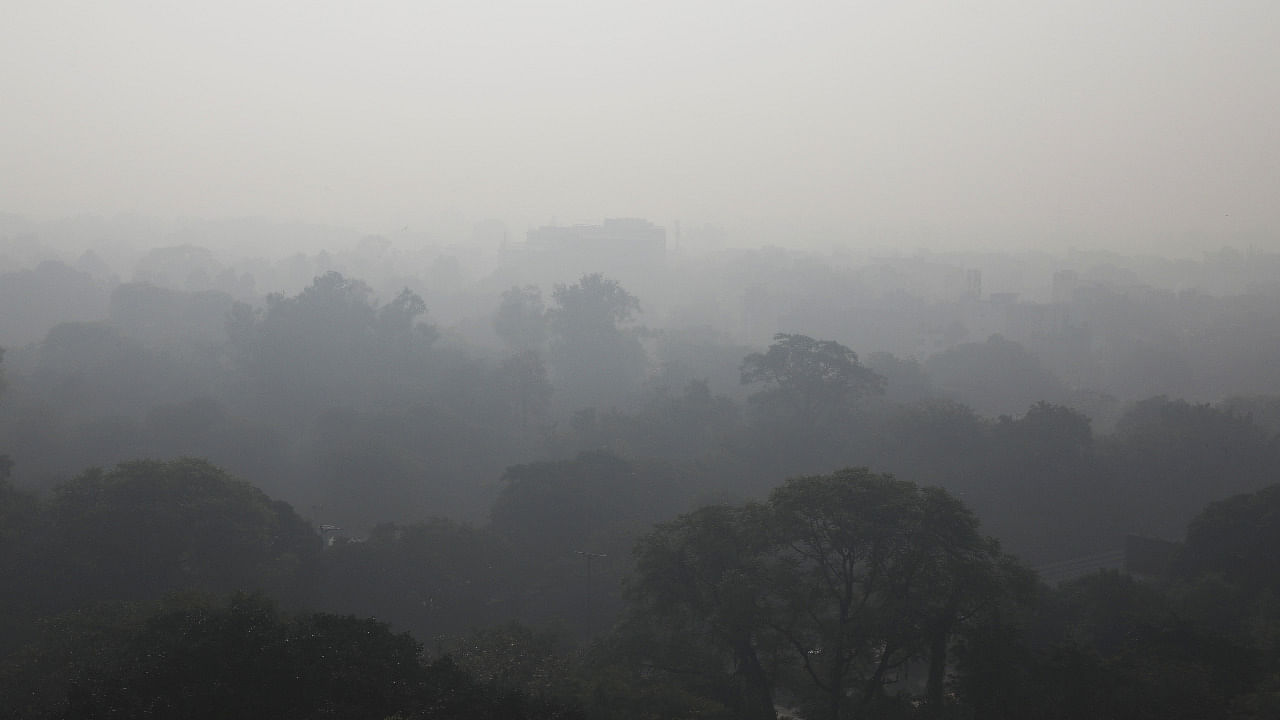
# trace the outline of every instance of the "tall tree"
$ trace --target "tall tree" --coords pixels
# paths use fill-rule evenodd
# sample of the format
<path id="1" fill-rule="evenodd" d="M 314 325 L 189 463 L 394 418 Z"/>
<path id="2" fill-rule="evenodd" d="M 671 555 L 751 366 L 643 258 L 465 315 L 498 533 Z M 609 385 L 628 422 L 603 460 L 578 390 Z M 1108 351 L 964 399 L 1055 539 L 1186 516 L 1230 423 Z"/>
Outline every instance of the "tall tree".
<path id="1" fill-rule="evenodd" d="M 837 720 L 847 715 L 846 703 L 851 700 L 864 709 L 880 700 L 893 672 L 916 660 L 929 661 L 926 698 L 933 712 L 940 713 L 949 645 L 965 620 L 998 589 L 1002 556 L 996 543 L 978 533 L 978 520 L 958 501 L 939 488 L 925 488 L 857 467 L 830 475 L 794 478 L 770 494 L 776 536 L 780 549 L 778 591 L 780 614 L 775 621 L 777 630 L 786 637 L 824 706 L 813 707 L 818 716 Z"/>
<path id="2" fill-rule="evenodd" d="M 761 384 L 765 388 L 750 398 L 758 409 L 811 428 L 822 423 L 843 418 L 855 400 L 866 395 L 884 391 L 884 378 L 862 365 L 853 351 L 840 343 L 829 340 L 816 340 L 805 335 L 779 333 L 774 336 L 775 341 L 765 353 L 752 353 L 744 358 L 741 368 L 741 383 L 746 384 Z"/>
<path id="3" fill-rule="evenodd" d="M 636 331 L 626 326 L 640 310 L 639 301 L 615 281 L 597 273 L 584 276 L 573 285 L 556 285 L 553 294 L 554 306 L 547 312 L 552 338 L 550 350 L 557 388 L 563 390 L 570 409 L 594 406 L 604 408 L 623 403 L 637 387 L 645 369 L 647 358 Z"/>
<path id="4" fill-rule="evenodd" d="M 925 698 L 930 713 L 943 713 L 944 683 L 954 640 L 980 610 L 1002 596 L 1004 585 L 1020 576 L 995 542 L 980 535 L 976 518 L 942 489 L 924 488 L 858 467 L 829 475 L 794 478 L 772 492 L 765 506 L 703 509 L 661 526 L 639 544 L 631 610 L 654 625 L 659 658 L 682 657 L 747 684 L 727 694 L 742 714 L 764 718 L 763 705 L 775 685 L 800 701 L 806 716 L 834 720 L 864 714 L 887 698 L 884 689 L 909 663 L 926 662 L 929 669 Z"/>
<path id="5" fill-rule="evenodd" d="M 640 638 L 635 649 L 644 663 L 681 677 L 695 677 L 740 718 L 770 720 L 775 717 L 773 691 L 776 680 L 768 616 L 768 581 L 766 567 L 770 541 L 765 507 L 750 505 L 744 507 L 708 506 L 661 525 L 636 545 L 636 575 L 627 592 L 631 608 L 623 630 L 633 638 Z"/>
<path id="6" fill-rule="evenodd" d="M 547 328 L 547 314 L 540 290 L 536 285 L 521 287 L 513 287 L 503 293 L 501 301 L 493 320 L 494 330 L 507 346 L 510 352 L 517 353 L 539 349 L 546 340 Z"/>
<path id="7" fill-rule="evenodd" d="M 425 319 L 426 305 L 420 297 L 406 289 L 386 305 L 379 305 L 367 284 L 332 271 L 315 279 L 311 285 L 295 296 L 268 295 L 265 311 L 258 313 L 240 304 L 232 309 L 227 328 L 234 358 L 241 364 L 255 400 L 267 404 L 267 409 L 293 420 L 302 411 L 318 412 L 326 406 L 364 406 L 401 401 L 423 386 L 428 363 L 425 357 L 438 333 Z"/>

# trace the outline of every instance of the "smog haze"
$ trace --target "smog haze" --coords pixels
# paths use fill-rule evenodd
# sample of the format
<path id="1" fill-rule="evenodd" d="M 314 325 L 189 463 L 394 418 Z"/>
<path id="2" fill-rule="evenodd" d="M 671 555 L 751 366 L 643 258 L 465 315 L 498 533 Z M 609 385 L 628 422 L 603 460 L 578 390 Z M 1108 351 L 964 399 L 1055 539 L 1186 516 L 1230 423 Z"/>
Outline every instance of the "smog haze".
<path id="1" fill-rule="evenodd" d="M 169 218 L 258 217 L 347 227 L 370 234 L 500 219 L 516 232 L 550 222 L 573 223 L 620 216 L 723 227 L 741 244 L 1019 250 L 1112 247 L 1181 255 L 1230 245 L 1279 250 L 1280 116 L 1280 6 L 1270 2 L 893 3 L 453 2 L 160 4 L 118 1 L 15 3 L 0 29 L 0 83 L 8 109 L 0 119 L 0 212 L 44 220 L 84 213 Z"/>

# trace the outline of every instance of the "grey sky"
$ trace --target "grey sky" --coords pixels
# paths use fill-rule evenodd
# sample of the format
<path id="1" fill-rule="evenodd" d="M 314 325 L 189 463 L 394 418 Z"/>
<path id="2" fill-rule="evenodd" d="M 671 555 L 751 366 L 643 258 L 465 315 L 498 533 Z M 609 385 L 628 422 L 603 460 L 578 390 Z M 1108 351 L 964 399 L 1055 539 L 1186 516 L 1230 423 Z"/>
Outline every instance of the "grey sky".
<path id="1" fill-rule="evenodd" d="M 778 231 L 798 238 L 910 239 L 920 245 L 1106 245 L 1151 249 L 1166 241 L 1209 247 L 1243 241 L 1280 249 L 1280 2 L 875 2 L 366 2 L 64 2 L 6 2 L 0 33 L 0 211 L 46 216 L 80 212 L 215 216 L 255 215 L 346 224 L 373 232 L 430 222 L 441 215 L 506 218 L 517 231 L 527 223 L 590 221 L 620 215 Z"/>

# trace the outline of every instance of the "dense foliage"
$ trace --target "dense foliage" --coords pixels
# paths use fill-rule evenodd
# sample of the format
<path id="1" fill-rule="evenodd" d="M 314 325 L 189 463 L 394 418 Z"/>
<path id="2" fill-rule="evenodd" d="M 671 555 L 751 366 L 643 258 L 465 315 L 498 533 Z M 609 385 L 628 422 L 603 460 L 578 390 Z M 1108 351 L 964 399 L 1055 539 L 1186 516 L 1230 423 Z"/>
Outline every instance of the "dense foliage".
<path id="1" fill-rule="evenodd" d="M 0 385 L 0 575 L 0 710 L 16 717 L 772 717 L 783 706 L 808 718 L 885 717 L 1017 718 L 1274 717 L 1280 704 L 1280 571 L 1270 550 L 1280 538 L 1280 401 L 1269 395 L 1238 396 L 1213 404 L 1157 395 L 1123 406 L 1063 381 L 1047 355 L 1005 336 L 952 344 L 923 362 L 882 352 L 861 356 L 839 341 L 778 332 L 767 347 L 743 347 L 712 329 L 642 327 L 640 299 L 601 274 L 555 286 L 546 306 L 536 285 L 508 289 L 487 322 L 503 349 L 477 347 L 429 321 L 424 296 L 406 288 L 384 303 L 365 282 L 325 271 L 296 293 L 239 303 L 226 293 L 123 284 L 111 291 L 109 317 L 55 324 L 41 342 L 8 350 Z M 1029 567 L 1105 555 L 1114 567 L 1129 535 L 1166 549 L 1160 562 L 1043 585 Z M 1134 382 L 1127 360 L 1105 368 Z M 1152 373 L 1192 372 L 1175 364 Z"/>

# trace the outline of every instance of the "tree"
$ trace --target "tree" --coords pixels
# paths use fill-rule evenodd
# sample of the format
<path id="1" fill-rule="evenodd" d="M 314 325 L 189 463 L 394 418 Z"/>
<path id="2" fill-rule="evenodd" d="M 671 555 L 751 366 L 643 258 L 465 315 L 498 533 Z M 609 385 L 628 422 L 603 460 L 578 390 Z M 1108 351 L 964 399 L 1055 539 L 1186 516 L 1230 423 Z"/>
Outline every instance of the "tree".
<path id="1" fill-rule="evenodd" d="M 637 414 L 628 418 L 632 427 L 629 447 L 637 456 L 681 459 L 696 459 L 713 451 L 739 427 L 741 410 L 728 397 L 713 395 L 707 380 L 696 380 L 687 381 L 679 395 L 664 386 L 647 393 L 646 402 Z"/>
<path id="2" fill-rule="evenodd" d="M 1013 414 L 1038 401 L 1060 402 L 1067 393 L 1059 379 L 1043 367 L 1038 357 L 1020 344 L 997 334 L 980 343 L 975 342 L 956 345 L 929 358 L 924 367 L 939 389 L 985 415 Z"/>
<path id="3" fill-rule="evenodd" d="M 1274 550 L 1280 543 L 1280 485 L 1272 485 L 1253 493 L 1243 494 L 1209 504 L 1188 526 L 1186 542 L 1176 562 L 1178 574 L 1189 577 L 1206 574 L 1218 574 L 1226 581 L 1254 592 L 1266 590 L 1280 597 L 1280 560 Z"/>
<path id="4" fill-rule="evenodd" d="M 940 701 L 947 645 L 960 613 L 970 575 L 979 573 L 996 558 L 992 546 L 977 533 L 977 519 L 940 489 L 926 489 L 860 468 L 829 475 L 791 479 L 771 494 L 770 503 L 775 510 L 778 536 L 790 553 L 781 570 L 789 581 L 780 583 L 783 613 L 776 626 L 791 644 L 805 672 L 826 703 L 821 716 L 837 720 L 845 715 L 844 703 L 851 698 L 864 707 L 880 700 L 891 673 L 916 658 L 930 659 L 929 700 Z"/>
<path id="5" fill-rule="evenodd" d="M 741 383 L 746 384 L 764 384 L 764 389 L 750 399 L 757 407 L 783 416 L 808 428 L 843 417 L 858 398 L 883 391 L 885 379 L 859 363 L 856 353 L 837 342 L 815 340 L 805 335 L 779 333 L 774 336 L 775 341 L 765 353 L 752 353 L 744 358 L 741 368 Z"/>
<path id="6" fill-rule="evenodd" d="M 502 476 L 503 486 L 491 509 L 491 529 L 509 542 L 513 553 L 525 567 L 537 569 L 520 588 L 525 598 L 524 618 L 569 621 L 572 628 L 587 634 L 608 626 L 619 605 L 618 584 L 627 553 L 637 539 L 656 522 L 672 515 L 680 477 L 669 467 L 660 463 L 630 462 L 604 452 L 588 452 L 574 459 L 512 466 Z"/>
<path id="7" fill-rule="evenodd" d="M 1090 418 L 1071 408 L 1042 401 L 1038 401 L 1031 406 L 1022 417 L 1015 421 L 1006 419 L 995 427 L 1009 430 L 1008 444 L 1018 454 L 1021 465 L 1039 466 L 1073 462 L 1091 450 L 1093 439 Z"/>
<path id="8" fill-rule="evenodd" d="M 547 314 L 552 337 L 550 354 L 558 389 L 563 390 L 571 409 L 593 406 L 605 408 L 623 402 L 637 387 L 648 359 L 636 331 L 624 327 L 640 310 L 639 301 L 613 280 L 597 273 L 584 276 L 573 285 L 556 285 L 553 294 L 554 305 Z"/>
<path id="9" fill-rule="evenodd" d="M 1249 417 L 1205 404 L 1195 404 L 1160 396 L 1134 404 L 1118 422 L 1115 433 L 1100 449 L 1102 458 L 1112 473 L 1108 499 L 1125 507 L 1128 515 L 1142 524 L 1123 529 L 1157 537 L 1176 537 L 1209 502 L 1231 495 L 1256 491 L 1275 482 L 1275 468 L 1280 460 L 1280 445 Z"/>
<path id="10" fill-rule="evenodd" d="M 204 460 L 185 459 L 169 462 L 142 460 L 123 463 L 110 470 L 90 469 L 73 480 L 57 487 L 47 510 L 44 549 L 54 585 L 44 589 L 50 608 L 68 608 L 108 600 L 152 600 L 167 592 L 183 589 L 214 591 L 267 589 L 296 601 L 305 589 L 306 573 L 320 551 L 319 537 L 286 503 L 274 501 L 252 485 L 233 478 Z"/>
<path id="11" fill-rule="evenodd" d="M 5 309 L 0 315 L 0 336 L 14 348 L 38 341 L 57 324 L 74 321 L 92 321 L 102 319 L 107 300 L 107 284 L 95 280 L 90 274 L 79 271 L 61 262 L 46 259 L 33 268 L 9 272 L 0 272 L 0 306 Z M 5 237 L 6 250 L 13 237 Z"/>
<path id="12" fill-rule="evenodd" d="M 900 358 L 888 352 L 877 352 L 870 355 L 867 362 L 869 368 L 885 378 L 885 388 L 887 399 L 891 401 L 905 404 L 922 402 L 937 397 L 937 390 L 919 362 L 912 358 Z"/>
<path id="13" fill-rule="evenodd" d="M 448 657 L 478 680 L 508 690 L 517 690 L 542 695 L 562 694 L 569 674 L 568 658 L 561 654 L 564 638 L 560 633 L 547 629 L 537 630 L 514 621 L 474 629 L 463 635 L 450 635 L 437 637 L 438 653 Z"/>
<path id="14" fill-rule="evenodd" d="M 134 627 L 111 639 L 94 663 L 71 658 L 75 668 L 66 682 L 64 714 L 81 718 L 245 718 L 382 717 L 414 705 L 426 680 L 418 656 L 421 646 L 406 634 L 396 635 L 377 620 L 319 614 L 284 616 L 264 596 L 235 594 L 224 604 L 199 596 L 177 596 L 166 601 Z"/>
<path id="15" fill-rule="evenodd" d="M 700 677 L 698 685 L 742 718 L 770 719 L 775 717 L 773 693 L 777 669 L 769 670 L 771 644 L 776 639 L 770 635 L 768 597 L 770 590 L 765 566 L 770 544 L 764 507 L 750 505 L 744 507 L 708 506 L 660 525 L 636 544 L 636 572 L 628 589 L 629 613 L 623 628 L 629 636 L 642 638 L 633 651 L 644 664 L 679 677 Z"/>
<path id="16" fill-rule="evenodd" d="M 233 297 L 223 292 L 211 290 L 199 292 L 189 292 L 160 287 L 143 282 L 135 282 L 118 285 L 110 294 L 109 321 L 128 336 L 142 341 L 151 347 L 166 346 L 181 351 L 200 345 L 213 346 L 222 344 L 226 338 L 226 317 L 234 303 Z"/>
<path id="17" fill-rule="evenodd" d="M 0 487 L 4 487 L 3 484 L 7 482 L 11 474 L 13 464 L 11 458 L 6 454 L 0 453 Z M 6 388 L 6 384 L 3 365 L 4 348 L 0 347 L 0 395 L 3 395 Z"/>
<path id="18" fill-rule="evenodd" d="M 377 313 L 377 336 L 381 350 L 393 370 L 405 374 L 411 374 L 420 368 L 413 367 L 414 361 L 420 357 L 438 337 L 439 333 L 434 326 L 424 321 L 427 311 L 425 301 L 415 293 L 405 288 L 390 302 L 380 307 Z"/>
<path id="19" fill-rule="evenodd" d="M 378 620 L 318 613 L 286 614 L 263 595 L 237 593 L 222 601 L 199 595 L 172 596 L 157 606 L 113 608 L 56 618 L 44 626 L 44 638 L 27 653 L 0 665 L 0 705 L 8 716 L 45 720 L 70 717 L 94 720 L 98 718 L 296 720 L 319 718 L 399 718 L 417 720 L 520 720 L 581 718 L 581 713 L 556 701 L 478 679 L 447 657 L 423 664 L 421 644 L 407 634 L 397 634 Z"/>
<path id="20" fill-rule="evenodd" d="M 12 588 L 20 588 L 30 582 L 35 570 L 32 566 L 32 540 L 29 536 L 39 523 L 39 505 L 36 497 L 13 486 L 9 478 L 12 463 L 8 455 L 0 454 L 0 574 Z M 14 592 L 0 594 L 0 657 L 30 629 L 30 614 L 38 608 L 38 602 L 33 603 L 27 592 Z"/>
<path id="21" fill-rule="evenodd" d="M 493 320 L 494 330 L 513 353 L 520 353 L 540 348 L 546 340 L 547 326 L 547 314 L 540 290 L 536 285 L 522 287 L 513 287 L 503 293 L 501 301 Z"/>
<path id="22" fill-rule="evenodd" d="M 953 401 L 933 399 L 894 408 L 879 422 L 882 428 L 881 463 L 894 468 L 899 477 L 911 480 L 928 480 L 967 496 L 971 502 L 975 492 L 984 490 L 988 484 L 984 472 L 990 445 L 988 424 L 968 407 Z"/>
<path id="23" fill-rule="evenodd" d="M 186 379 L 178 376 L 178 367 L 172 359 L 148 350 L 137 340 L 123 336 L 115 327 L 103 322 L 71 322 L 60 324 L 51 329 L 40 346 L 37 368 L 32 378 L 36 393 L 58 406 L 97 411 L 102 414 L 117 413 L 131 414 L 162 398 L 176 395 Z"/>
<path id="24" fill-rule="evenodd" d="M 322 560 L 324 571 L 316 605 L 327 611 L 377 617 L 424 638 L 431 638 L 463 628 L 482 627 L 513 616 L 519 611 L 519 594 L 527 585 L 526 575 L 536 574 L 519 562 L 516 550 L 495 533 L 438 518 L 410 525 L 381 524 L 371 530 L 365 542 L 339 542 L 325 552 Z"/>
<path id="25" fill-rule="evenodd" d="M 255 402 L 266 403 L 266 409 L 283 415 L 282 420 L 293 420 L 300 414 L 315 413 L 327 406 L 365 406 L 397 402 L 423 387 L 428 353 L 438 333 L 424 318 L 427 309 L 423 300 L 407 288 L 386 305 L 379 305 L 366 283 L 331 272 L 315 278 L 312 284 L 296 296 L 269 295 L 265 310 L 259 313 L 241 304 L 234 306 L 226 325 L 233 358 L 240 364 Z"/>
<path id="26" fill-rule="evenodd" d="M 1074 409 L 1041 401 L 1031 405 L 1021 417 L 1002 416 L 989 425 L 991 451 L 981 485 L 975 494 L 982 498 L 979 510 L 989 516 L 996 534 L 1041 558 L 1071 557 L 1070 547 L 1082 552 L 1102 552 L 1112 546 L 1096 544 L 1115 542 L 1106 528 L 1097 527 L 1098 509 L 1110 503 L 1115 489 L 1100 481 L 1103 474 L 1097 469 L 1090 419 Z"/>
<path id="27" fill-rule="evenodd" d="M 554 390 L 548 379 L 546 367 L 541 358 L 535 350 L 525 350 L 503 360 L 496 373 L 497 386 L 501 390 L 503 398 L 518 419 L 521 428 L 527 428 L 530 419 L 540 417 L 547 413 Z"/>
<path id="28" fill-rule="evenodd" d="M 556 284 L 552 297 L 556 303 L 549 316 L 553 330 L 562 333 L 576 329 L 597 329 L 615 328 L 620 324 L 631 320 L 641 309 L 638 299 L 623 289 L 619 283 L 599 273 L 592 273 L 583 276 L 573 285 Z"/>
<path id="29" fill-rule="evenodd" d="M 719 669 L 724 676 L 749 683 L 728 696 L 741 713 L 761 717 L 774 684 L 799 701 L 805 716 L 838 720 L 890 701 L 883 690 L 910 662 L 927 661 L 926 706 L 933 715 L 943 714 L 944 685 L 952 644 L 982 610 L 998 601 L 1009 583 L 1025 577 L 992 540 L 979 534 L 976 517 L 942 489 L 923 488 L 857 467 L 830 475 L 793 478 L 772 492 L 766 505 L 741 508 L 705 508 L 661 526 L 638 544 L 636 577 L 630 597 L 632 615 L 651 624 L 657 658 L 684 658 L 706 673 Z"/>
<path id="30" fill-rule="evenodd" d="M 1048 595 L 1039 612 L 1035 634 L 1042 638 L 1038 655 L 1031 664 L 1031 692 L 1021 700 L 1031 706 L 1013 709 L 1004 717 L 1040 717 L 1065 720 L 1084 718 L 1186 719 L 1227 716 L 1232 699 L 1259 678 L 1256 653 L 1228 637 L 1207 631 L 1206 627 L 1185 616 L 1172 597 L 1157 586 L 1114 571 L 1105 571 L 1067 583 Z M 1017 696 L 1021 688 L 1009 687 L 1005 692 Z"/>

